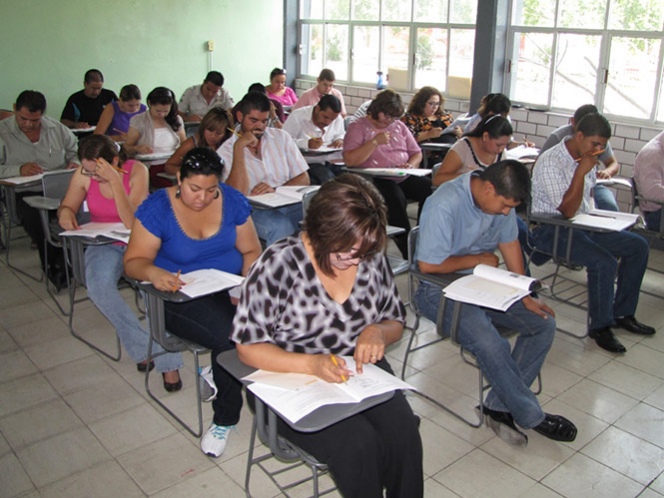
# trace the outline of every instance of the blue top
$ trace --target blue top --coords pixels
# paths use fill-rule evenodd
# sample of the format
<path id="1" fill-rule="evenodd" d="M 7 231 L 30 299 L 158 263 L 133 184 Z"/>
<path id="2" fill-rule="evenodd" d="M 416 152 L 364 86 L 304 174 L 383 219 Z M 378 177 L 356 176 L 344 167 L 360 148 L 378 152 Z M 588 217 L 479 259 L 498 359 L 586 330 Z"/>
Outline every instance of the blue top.
<path id="1" fill-rule="evenodd" d="M 161 247 L 154 262 L 156 266 L 171 272 L 181 271 L 185 273 L 201 269 L 216 269 L 239 275 L 242 269 L 243 259 L 241 254 L 236 248 L 236 227 L 245 223 L 250 215 L 251 211 L 248 201 L 242 194 L 231 187 L 220 183 L 223 209 L 221 228 L 217 233 L 207 239 L 193 239 L 184 233 L 177 220 L 166 189 L 158 190 L 149 196 L 138 208 L 135 215 L 149 232 L 161 240 Z"/>
<path id="2" fill-rule="evenodd" d="M 451 256 L 461 256 L 495 251 L 499 243 L 506 243 L 517 239 L 516 213 L 512 208 L 507 216 L 500 214 L 496 215 L 484 213 L 475 203 L 470 188 L 470 178 L 478 173 L 471 172 L 443 184 L 426 200 L 420 218 L 420 230 L 415 259 L 431 264 L 440 264 Z"/>
<path id="3" fill-rule="evenodd" d="M 106 131 L 106 135 L 118 135 L 122 133 L 127 133 L 129 128 L 129 123 L 132 117 L 145 112 L 147 108 L 144 104 L 140 104 L 140 107 L 138 111 L 133 113 L 128 113 L 121 110 L 117 101 L 113 101 L 111 104 L 114 110 L 114 114 L 111 123 Z"/>

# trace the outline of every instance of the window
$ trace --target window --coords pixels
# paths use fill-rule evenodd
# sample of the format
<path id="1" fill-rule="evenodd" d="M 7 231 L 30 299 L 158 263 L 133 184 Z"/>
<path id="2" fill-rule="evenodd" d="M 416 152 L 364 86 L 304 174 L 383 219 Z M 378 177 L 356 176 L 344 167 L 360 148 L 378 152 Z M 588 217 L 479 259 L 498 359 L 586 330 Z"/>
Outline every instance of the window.
<path id="1" fill-rule="evenodd" d="M 664 115 L 662 99 L 662 81 L 664 0 L 592 0 L 585 2 L 574 0 L 512 0 L 511 24 L 508 30 L 508 70 L 506 76 L 506 91 L 513 101 L 539 108 L 572 111 L 582 104 L 593 103 L 609 117 L 652 123 L 662 120 Z"/>
<path id="2" fill-rule="evenodd" d="M 477 0 L 301 0 L 299 16 L 300 49 L 299 74 L 305 77 L 316 78 L 323 67 L 334 71 L 338 80 L 360 85 L 376 85 L 378 70 L 388 75 L 389 86 L 397 90 L 413 91 L 425 85 L 434 86 L 445 93 L 449 76 L 471 78 L 473 61 Z"/>

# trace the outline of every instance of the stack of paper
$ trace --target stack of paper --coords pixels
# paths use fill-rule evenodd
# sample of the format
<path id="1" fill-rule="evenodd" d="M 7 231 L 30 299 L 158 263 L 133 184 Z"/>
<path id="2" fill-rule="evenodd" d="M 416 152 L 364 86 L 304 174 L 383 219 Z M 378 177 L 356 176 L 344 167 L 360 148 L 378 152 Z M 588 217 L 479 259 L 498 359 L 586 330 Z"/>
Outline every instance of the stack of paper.
<path id="1" fill-rule="evenodd" d="M 598 209 L 594 209 L 586 213 L 577 215 L 570 219 L 572 223 L 577 225 L 614 231 L 620 231 L 631 227 L 640 221 L 640 215 L 636 214 L 611 211 Z"/>
<path id="2" fill-rule="evenodd" d="M 91 238 L 104 237 L 128 243 L 130 235 L 130 229 L 126 228 L 123 223 L 104 223 L 93 222 L 81 225 L 78 229 L 61 232 L 59 236 L 77 236 Z"/>
<path id="3" fill-rule="evenodd" d="M 298 203 L 302 202 L 303 196 L 308 192 L 319 190 L 320 186 L 315 185 L 311 186 L 283 186 L 275 188 L 275 192 L 248 197 L 251 203 L 267 207 L 279 207 Z"/>
<path id="4" fill-rule="evenodd" d="M 215 269 L 203 269 L 180 275 L 180 279 L 186 284 L 179 291 L 192 298 L 210 294 L 235 287 L 241 285 L 244 280 L 244 277 L 236 275 Z"/>

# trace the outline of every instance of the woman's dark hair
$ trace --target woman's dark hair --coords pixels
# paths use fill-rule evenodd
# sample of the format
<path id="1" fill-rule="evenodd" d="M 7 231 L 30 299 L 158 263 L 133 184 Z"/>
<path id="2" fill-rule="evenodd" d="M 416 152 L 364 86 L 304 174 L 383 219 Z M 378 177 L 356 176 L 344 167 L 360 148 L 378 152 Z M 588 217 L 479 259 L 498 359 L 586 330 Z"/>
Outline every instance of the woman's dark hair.
<path id="1" fill-rule="evenodd" d="M 177 101 L 173 92 L 169 89 L 165 87 L 157 87 L 150 92 L 147 97 L 147 102 L 149 106 L 156 105 L 170 105 L 171 107 L 169 112 L 165 119 L 166 122 L 176 133 L 181 126 L 180 120 L 178 118 L 178 108 Z"/>
<path id="2" fill-rule="evenodd" d="M 270 80 L 271 82 L 273 78 L 277 76 L 284 75 L 288 74 L 287 73 L 286 69 L 278 68 L 274 68 L 270 73 Z"/>
<path id="3" fill-rule="evenodd" d="M 356 254 L 366 259 L 384 250 L 387 242 L 387 209 L 383 198 L 373 184 L 357 175 L 346 173 L 324 183 L 309 204 L 304 220 L 304 228 L 311 243 L 317 265 L 325 275 L 331 276 L 334 274 L 330 259 L 330 255 L 336 252 L 347 252 L 358 243 Z"/>
<path id="4" fill-rule="evenodd" d="M 489 138 L 496 139 L 503 136 L 509 136 L 513 134 L 513 129 L 508 119 L 504 118 L 499 115 L 492 115 L 484 118 L 482 120 L 473 130 L 465 134 L 464 136 L 473 137 L 482 137 L 485 132 L 489 134 Z"/>
<path id="5" fill-rule="evenodd" d="M 374 119 L 378 119 L 378 115 L 381 111 L 387 116 L 399 118 L 404 114 L 404 106 L 400 95 L 391 89 L 386 89 L 377 94 L 367 109 L 367 114 L 371 116 Z"/>
<path id="6" fill-rule="evenodd" d="M 196 147 L 185 154 L 180 170 L 180 177 L 181 179 L 196 175 L 206 175 L 204 176 L 214 175 L 220 180 L 225 165 L 223 159 L 212 149 L 204 147 Z"/>
<path id="7" fill-rule="evenodd" d="M 230 129 L 234 129 L 234 123 L 230 113 L 228 110 L 218 107 L 214 107 L 208 111 L 202 119 L 196 132 L 197 144 L 202 147 L 207 147 L 215 150 L 232 135 Z M 225 132 L 221 140 L 218 144 L 207 144 L 204 133 L 207 130 L 213 131 L 222 130 Z"/>
<path id="8" fill-rule="evenodd" d="M 106 135 L 95 135 L 93 134 L 81 139 L 78 146 L 78 156 L 79 160 L 95 160 L 101 157 L 109 163 L 112 163 L 115 157 L 119 157 L 119 167 L 127 160 L 126 152 L 115 142 Z"/>
<path id="9" fill-rule="evenodd" d="M 436 88 L 429 86 L 424 86 L 414 95 L 408 107 L 407 113 L 419 116 L 423 116 L 426 103 L 427 103 L 432 96 L 438 96 L 440 100 L 440 105 L 436 110 L 434 114 L 436 116 L 441 116 L 443 113 L 443 105 L 445 100 L 441 93 Z"/>
<path id="10" fill-rule="evenodd" d="M 477 112 L 483 118 L 489 115 L 496 115 L 509 114 L 511 107 L 511 102 L 509 98 L 503 94 L 499 93 L 489 94 L 482 98 Z"/>
<path id="11" fill-rule="evenodd" d="M 138 86 L 134 84 L 130 84 L 123 86 L 120 92 L 119 96 L 120 100 L 126 102 L 132 100 L 141 100 L 142 97 L 141 92 Z"/>

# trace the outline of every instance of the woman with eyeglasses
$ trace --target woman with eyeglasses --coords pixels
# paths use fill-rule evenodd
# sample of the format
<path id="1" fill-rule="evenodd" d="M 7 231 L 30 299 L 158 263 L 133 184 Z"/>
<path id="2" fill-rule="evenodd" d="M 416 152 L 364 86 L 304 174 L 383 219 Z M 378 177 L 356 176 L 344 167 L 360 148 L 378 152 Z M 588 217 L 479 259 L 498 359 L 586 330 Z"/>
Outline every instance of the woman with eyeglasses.
<path id="1" fill-rule="evenodd" d="M 452 133 L 443 135 L 443 130 L 452 124 L 454 120 L 453 116 L 442 108 L 444 101 L 442 94 L 435 87 L 425 86 L 420 89 L 413 97 L 409 105 L 406 113 L 401 119 L 411 132 L 418 143 L 429 141 L 433 141 L 447 143 L 454 143 L 459 136 L 463 133 L 460 127 Z"/>
<path id="2" fill-rule="evenodd" d="M 202 269 L 216 269 L 239 275 L 246 275 L 251 265 L 261 253 L 260 244 L 250 215 L 251 211 L 247 199 L 236 190 L 220 182 L 224 165 L 220 157 L 212 149 L 197 147 L 188 152 L 177 175 L 177 185 L 156 191 L 143 202 L 137 211 L 125 257 L 125 271 L 131 277 L 152 283 L 156 289 L 167 292 L 178 291 L 184 284 L 179 275 Z M 239 420 L 242 405 L 241 384 L 218 365 L 216 358 L 218 354 L 233 347 L 229 336 L 235 309 L 227 290 L 200 297 L 183 303 L 165 302 L 165 319 L 170 333 L 211 350 L 212 375 L 219 393 L 212 403 L 214 416 L 212 424 L 201 440 L 201 449 L 206 454 L 217 458 L 223 453 L 231 430 Z"/>
<path id="3" fill-rule="evenodd" d="M 174 94 L 170 89 L 163 87 L 157 87 L 150 92 L 147 97 L 148 111 L 132 118 L 124 147 L 130 156 L 138 154 L 153 154 L 170 157 L 175 151 L 186 139 L 183 119 L 179 116 L 177 101 Z M 150 169 L 150 184 L 156 188 L 166 187 L 172 184 L 169 180 L 159 177 L 158 173 L 164 172 L 165 159 L 157 159 L 146 162 Z"/>
<path id="4" fill-rule="evenodd" d="M 367 181 L 357 175 L 344 174 L 325 183 L 311 201 L 306 213 L 303 232 L 274 243 L 262 254 L 247 276 L 233 324 L 232 339 L 237 343 L 238 357 L 249 366 L 271 371 L 313 374 L 330 383 L 340 383 L 352 375 L 362 376 L 363 366 L 371 363 L 388 372 L 393 373 L 385 357 L 386 347 L 400 339 L 405 321 L 405 309 L 400 299 L 385 254 L 386 236 L 386 207 L 378 191 Z M 281 420 L 277 421 L 279 433 L 328 466 L 341 494 L 345 497 L 374 498 L 385 496 L 416 498 L 423 495 L 422 448 L 417 419 L 402 393 L 396 392 L 390 400 L 317 432 L 305 433 L 296 431 Z M 346 362 L 339 355 L 353 356 L 358 371 L 347 369 Z"/>
<path id="5" fill-rule="evenodd" d="M 270 85 L 266 85 L 266 89 L 268 98 L 273 99 L 281 103 L 284 107 L 288 109 L 298 101 L 297 95 L 290 87 L 286 86 L 286 69 L 274 68 L 270 74 Z"/>
<path id="6" fill-rule="evenodd" d="M 94 131 L 94 134 L 107 135 L 117 142 L 122 142 L 126 140 L 131 118 L 146 111 L 147 107 L 141 103 L 141 93 L 139 87 L 133 84 L 122 87 L 119 96 L 119 100 L 112 102 L 106 106 L 100 116 L 99 121 Z"/>
<path id="7" fill-rule="evenodd" d="M 379 93 L 369 105 L 366 116 L 355 121 L 348 126 L 343 145 L 343 158 L 347 167 L 374 168 L 417 168 L 422 158 L 421 150 L 412 134 L 400 118 L 403 114 L 404 108 L 400 95 L 389 88 Z M 385 200 L 388 210 L 388 224 L 403 228 L 405 233 L 395 237 L 395 241 L 404 258 L 407 258 L 407 236 L 410 226 L 406 205 L 408 199 L 419 202 L 418 217 L 425 200 L 431 193 L 431 181 L 428 177 L 406 175 L 394 177 L 374 177 L 374 183 Z"/>
<path id="8" fill-rule="evenodd" d="M 232 134 L 232 130 L 234 127 L 233 120 L 229 111 L 218 107 L 214 107 L 208 111 L 202 119 L 198 128 L 195 134 L 185 140 L 165 164 L 165 172 L 171 174 L 176 174 L 179 170 L 185 156 L 188 152 L 196 147 L 205 147 L 216 151 Z"/>
<path id="9" fill-rule="evenodd" d="M 485 117 L 474 130 L 466 134 L 451 147 L 433 178 L 433 185 L 437 186 L 470 171 L 478 169 L 486 169 L 489 165 L 505 159 L 505 150 L 511 141 L 513 130 L 511 125 L 507 119 L 499 115 L 493 115 Z"/>
<path id="10" fill-rule="evenodd" d="M 81 162 L 80 168 L 74 173 L 67 192 L 58 210 L 58 222 L 65 231 L 78 229 L 77 214 L 86 201 L 92 222 L 123 223 L 128 229 L 132 226 L 136 209 L 148 195 L 148 174 L 146 166 L 134 160 L 126 160 L 124 153 L 107 135 L 90 135 L 79 142 L 78 155 Z M 142 327 L 136 315 L 119 293 L 117 285 L 123 273 L 123 257 L 127 245 L 117 242 L 112 244 L 87 246 L 85 252 L 85 274 L 88 297 L 114 327 L 127 353 L 136 362 L 138 370 L 142 372 L 155 366 L 163 376 L 164 388 L 170 392 L 180 390 L 181 384 L 178 369 L 183 366 L 180 353 L 169 353 L 156 358 L 154 364 L 147 365 L 146 360 L 149 336 L 147 331 Z"/>

